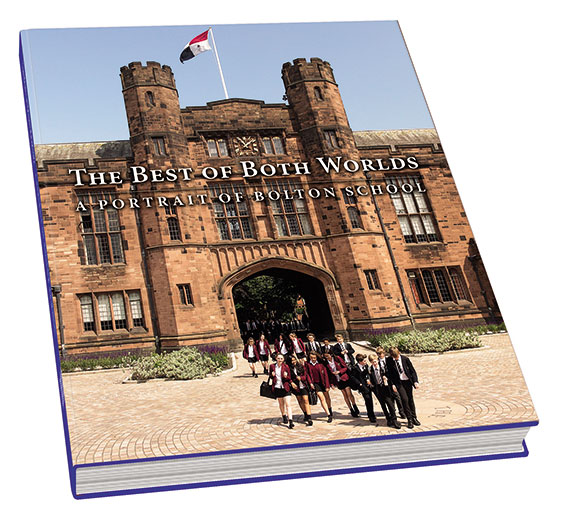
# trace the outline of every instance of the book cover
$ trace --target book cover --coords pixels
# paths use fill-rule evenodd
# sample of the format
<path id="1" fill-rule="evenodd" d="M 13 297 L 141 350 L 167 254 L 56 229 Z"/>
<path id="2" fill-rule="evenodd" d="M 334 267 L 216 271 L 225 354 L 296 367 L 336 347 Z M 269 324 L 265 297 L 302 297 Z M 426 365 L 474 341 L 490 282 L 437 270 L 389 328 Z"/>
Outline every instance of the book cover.
<path id="1" fill-rule="evenodd" d="M 76 475 L 120 463 L 159 462 L 170 468 L 183 457 L 203 458 L 297 449 L 339 448 L 346 442 L 394 441 L 533 426 L 536 416 L 451 171 L 426 106 L 397 22 L 361 22 L 202 27 L 165 27 L 26 31 L 21 34 L 22 69 L 28 106 L 58 368 L 73 490 L 77 497 L 362 470 L 368 467 L 343 464 L 316 471 L 273 469 L 260 476 L 157 484 L 152 487 L 76 490 Z M 371 468 L 413 465 L 424 461 L 404 459 Z M 492 456 L 480 452 L 464 457 L 472 460 Z M 500 456 L 526 455 L 525 447 Z"/>

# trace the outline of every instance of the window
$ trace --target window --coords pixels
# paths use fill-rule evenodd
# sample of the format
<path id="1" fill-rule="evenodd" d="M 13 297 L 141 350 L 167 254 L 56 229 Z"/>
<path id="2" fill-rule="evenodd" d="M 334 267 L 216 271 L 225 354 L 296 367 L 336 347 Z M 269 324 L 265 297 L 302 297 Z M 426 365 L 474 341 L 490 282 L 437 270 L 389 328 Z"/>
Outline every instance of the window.
<path id="1" fill-rule="evenodd" d="M 147 105 L 155 107 L 156 105 L 153 93 L 154 92 L 148 91 L 145 93 L 146 101 Z"/>
<path id="2" fill-rule="evenodd" d="M 315 99 L 319 101 L 323 101 L 324 97 L 323 99 L 322 93 L 320 87 L 316 86 L 314 89 Z"/>
<path id="3" fill-rule="evenodd" d="M 278 136 L 271 137 L 263 137 L 262 140 L 265 154 L 275 154 L 280 155 L 285 153 L 284 151 L 282 138 Z"/>
<path id="4" fill-rule="evenodd" d="M 172 241 L 178 240 L 182 240 L 181 234 L 178 217 L 177 216 L 177 207 L 173 205 L 175 200 L 171 198 L 166 199 L 168 206 L 164 206 L 167 217 L 167 221 L 169 236 Z"/>
<path id="5" fill-rule="evenodd" d="M 81 310 L 84 331 L 104 331 L 127 330 L 130 323 L 133 327 L 144 326 L 143 316 L 141 302 L 140 293 L 138 290 L 125 292 L 119 291 L 110 293 L 90 294 L 80 295 L 79 299 Z M 130 319 L 128 318 L 126 304 L 127 298 L 130 308 Z M 94 315 L 96 310 L 98 315 Z"/>
<path id="6" fill-rule="evenodd" d="M 165 139 L 162 137 L 152 137 L 153 148 L 154 150 L 154 154 L 162 156 L 166 155 L 165 143 Z"/>
<path id="7" fill-rule="evenodd" d="M 411 290 L 416 304 L 431 304 L 451 302 L 456 302 L 460 300 L 468 300 L 468 292 L 465 285 L 459 268 L 453 267 L 448 268 L 444 267 L 438 268 L 411 270 L 407 272 Z"/>
<path id="8" fill-rule="evenodd" d="M 331 148 L 338 148 L 338 141 L 337 134 L 335 130 L 324 130 L 323 133 L 324 139 L 327 145 Z"/>
<path id="9" fill-rule="evenodd" d="M 278 235 L 279 237 L 298 235 L 312 235 L 313 231 L 305 201 L 304 199 L 295 198 L 293 199 L 286 199 L 280 198 L 278 201 L 270 200 L 270 204 Z M 286 189 L 290 195 L 296 190 L 301 188 L 299 184 L 286 180 L 275 180 L 266 182 L 267 191 L 276 191 L 282 194 Z"/>
<path id="10" fill-rule="evenodd" d="M 207 145 L 208 153 L 210 157 L 224 157 L 229 156 L 228 150 L 227 143 L 225 139 L 207 139 Z"/>
<path id="11" fill-rule="evenodd" d="M 101 210 L 99 204 L 99 200 L 112 201 L 113 197 L 110 193 L 90 193 L 77 195 L 78 199 L 84 207 L 80 212 L 82 238 L 84 247 L 83 264 L 91 265 L 121 263 L 125 263 L 120 222 L 117 210 L 108 205 L 105 209 Z"/>
<path id="12" fill-rule="evenodd" d="M 371 290 L 379 290 L 381 289 L 376 270 L 372 269 L 373 270 L 364 270 L 364 272 L 366 279 L 368 287 Z"/>
<path id="13" fill-rule="evenodd" d="M 177 285 L 178 287 L 179 292 L 180 296 L 180 300 L 183 305 L 194 305 L 193 301 L 190 284 L 180 284 L 182 285 Z"/>
<path id="14" fill-rule="evenodd" d="M 214 213 L 218 231 L 221 240 L 245 239 L 249 239 L 254 237 L 251 225 L 247 203 L 244 201 L 237 202 L 237 198 L 236 193 L 245 193 L 245 187 L 241 185 L 220 184 L 209 187 L 213 204 Z M 219 195 L 227 202 L 225 203 L 219 199 Z"/>
<path id="15" fill-rule="evenodd" d="M 437 228 L 433 217 L 430 205 L 426 197 L 425 193 L 418 191 L 416 182 L 421 182 L 420 178 L 413 176 L 405 177 L 387 178 L 388 183 L 399 186 L 399 191 L 395 194 L 390 194 L 400 225 L 405 243 L 413 243 L 434 242 L 440 240 L 437 232 Z M 415 188 L 412 192 L 407 192 L 402 190 L 402 186 L 407 187 L 408 184 Z"/>
<path id="16" fill-rule="evenodd" d="M 348 194 L 345 188 L 341 189 L 343 196 L 344 201 L 347 208 L 347 212 L 352 229 L 363 229 L 361 217 L 359 210 L 358 210 L 356 197 L 354 195 Z"/>

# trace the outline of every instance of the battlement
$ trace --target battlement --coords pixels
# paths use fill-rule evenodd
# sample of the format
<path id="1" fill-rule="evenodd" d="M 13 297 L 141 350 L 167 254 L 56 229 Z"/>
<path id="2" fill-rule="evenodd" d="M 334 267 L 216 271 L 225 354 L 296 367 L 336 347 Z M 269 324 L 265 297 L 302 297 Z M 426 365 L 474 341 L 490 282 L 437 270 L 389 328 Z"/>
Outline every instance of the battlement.
<path id="1" fill-rule="evenodd" d="M 296 83 L 304 81 L 328 81 L 336 84 L 334 76 L 333 70 L 329 62 L 323 60 L 317 57 L 312 57 L 309 61 L 304 58 L 297 58 L 293 60 L 293 64 L 289 62 L 284 63 L 282 67 L 282 79 L 286 88 Z"/>
<path id="2" fill-rule="evenodd" d="M 120 68 L 120 73 L 123 89 L 127 89 L 132 87 L 148 85 L 149 86 L 160 86 L 172 88 L 176 89 L 174 75 L 170 66 L 161 64 L 154 61 L 147 61 L 145 66 L 140 62 L 132 62 Z"/>

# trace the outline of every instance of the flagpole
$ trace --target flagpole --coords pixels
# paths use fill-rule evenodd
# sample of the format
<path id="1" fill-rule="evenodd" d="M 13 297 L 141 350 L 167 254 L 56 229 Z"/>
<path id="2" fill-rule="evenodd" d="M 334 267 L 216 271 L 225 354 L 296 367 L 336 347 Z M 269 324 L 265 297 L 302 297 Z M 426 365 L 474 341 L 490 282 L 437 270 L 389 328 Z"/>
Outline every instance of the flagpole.
<path id="1" fill-rule="evenodd" d="M 215 41 L 213 31 L 211 26 L 209 29 L 210 32 L 217 63 L 221 79 L 225 95 L 225 98 L 227 99 L 229 98 L 224 78 L 222 70 L 218 53 Z"/>

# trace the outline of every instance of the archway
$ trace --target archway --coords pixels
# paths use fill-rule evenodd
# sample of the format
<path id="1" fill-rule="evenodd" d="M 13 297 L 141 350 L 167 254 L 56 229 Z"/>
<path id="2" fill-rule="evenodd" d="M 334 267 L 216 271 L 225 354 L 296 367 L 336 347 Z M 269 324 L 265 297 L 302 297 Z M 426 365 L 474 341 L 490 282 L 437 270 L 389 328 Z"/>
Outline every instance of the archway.
<path id="1" fill-rule="evenodd" d="M 265 333 L 271 343 L 280 332 L 286 334 L 295 330 L 303 339 L 308 331 L 314 332 L 319 339 L 333 334 L 335 329 L 324 285 L 318 278 L 298 271 L 285 268 L 271 267 L 256 272 L 240 281 L 232 287 L 232 296 L 240 329 L 241 337 L 256 336 L 261 332 Z M 299 295 L 305 303 L 305 311 L 302 317 L 298 320 L 296 304 Z"/>

